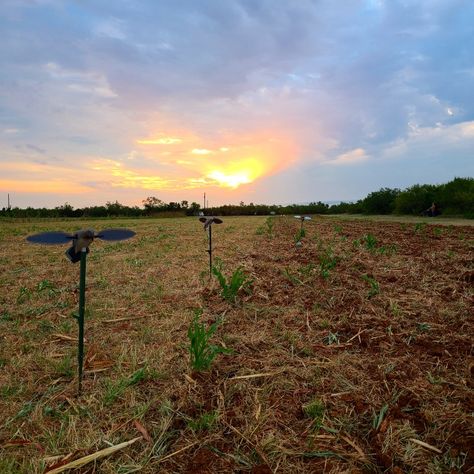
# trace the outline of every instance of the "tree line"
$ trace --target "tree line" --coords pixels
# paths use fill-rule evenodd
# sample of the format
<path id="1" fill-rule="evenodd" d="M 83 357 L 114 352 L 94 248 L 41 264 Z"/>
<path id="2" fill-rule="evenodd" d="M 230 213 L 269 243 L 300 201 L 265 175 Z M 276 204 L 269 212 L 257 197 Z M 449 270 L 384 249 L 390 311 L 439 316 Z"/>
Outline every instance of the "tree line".
<path id="1" fill-rule="evenodd" d="M 110 217 L 167 217 L 191 215 L 197 215 L 201 212 L 223 216 L 285 214 L 381 214 L 421 215 L 435 203 L 440 214 L 448 216 L 456 216 L 474 219 L 474 178 L 456 178 L 449 182 L 438 185 L 418 184 L 402 190 L 395 188 L 382 188 L 369 194 L 356 202 L 342 202 L 331 205 L 319 201 L 306 204 L 276 205 L 257 204 L 241 202 L 237 205 L 226 205 L 203 209 L 199 203 L 186 201 L 166 203 L 152 195 L 141 202 L 143 206 L 127 206 L 117 202 L 108 202 L 104 205 L 76 208 L 67 203 L 52 209 L 28 207 L 24 209 L 16 207 L 10 209 L 4 208 L 0 211 L 0 215 L 5 216 L 26 218 L 33 217 L 53 218 L 70 217 L 95 218 Z"/>

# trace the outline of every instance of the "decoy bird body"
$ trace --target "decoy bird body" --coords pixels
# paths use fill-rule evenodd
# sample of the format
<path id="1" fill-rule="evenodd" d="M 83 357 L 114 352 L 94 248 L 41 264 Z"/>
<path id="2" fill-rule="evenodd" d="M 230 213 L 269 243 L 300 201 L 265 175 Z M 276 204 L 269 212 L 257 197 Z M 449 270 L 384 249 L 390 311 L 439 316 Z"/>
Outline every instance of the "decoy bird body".
<path id="1" fill-rule="evenodd" d="M 67 256 L 72 263 L 77 263 L 80 259 L 81 251 L 85 248 L 87 253 L 89 253 L 89 246 L 92 242 L 96 236 L 94 230 L 90 229 L 81 230 L 73 235 L 72 246 L 65 252 Z"/>
<path id="2" fill-rule="evenodd" d="M 27 237 L 27 240 L 33 243 L 48 244 L 62 244 L 72 240 L 72 246 L 66 251 L 66 255 L 71 262 L 75 263 L 80 261 L 82 249 L 86 249 L 86 253 L 89 253 L 89 247 L 93 240 L 97 238 L 109 241 L 114 241 L 125 240 L 135 235 L 135 232 L 127 229 L 107 229 L 103 230 L 98 233 L 91 229 L 85 229 L 77 231 L 73 234 L 57 231 L 40 233 Z"/>
<path id="3" fill-rule="evenodd" d="M 223 221 L 220 219 L 216 217 L 200 217 L 200 222 L 204 223 L 204 230 L 207 230 L 211 224 L 215 223 L 217 224 L 221 224 Z"/>

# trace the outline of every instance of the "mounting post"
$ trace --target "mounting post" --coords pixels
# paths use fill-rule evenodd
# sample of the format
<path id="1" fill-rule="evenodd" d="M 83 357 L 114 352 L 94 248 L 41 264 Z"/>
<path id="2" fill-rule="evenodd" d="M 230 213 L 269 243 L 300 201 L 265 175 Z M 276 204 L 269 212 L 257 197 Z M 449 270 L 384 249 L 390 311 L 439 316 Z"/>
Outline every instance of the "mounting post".
<path id="1" fill-rule="evenodd" d="M 208 229 L 209 237 L 209 251 L 208 249 L 209 255 L 209 262 L 210 278 L 212 278 L 212 224 L 210 224 Z"/>
<path id="2" fill-rule="evenodd" d="M 86 264 L 87 248 L 81 248 L 80 269 L 79 301 L 78 326 L 78 394 L 81 395 L 82 385 L 83 371 L 84 349 L 84 324 L 85 302 L 85 291 L 86 269 Z"/>

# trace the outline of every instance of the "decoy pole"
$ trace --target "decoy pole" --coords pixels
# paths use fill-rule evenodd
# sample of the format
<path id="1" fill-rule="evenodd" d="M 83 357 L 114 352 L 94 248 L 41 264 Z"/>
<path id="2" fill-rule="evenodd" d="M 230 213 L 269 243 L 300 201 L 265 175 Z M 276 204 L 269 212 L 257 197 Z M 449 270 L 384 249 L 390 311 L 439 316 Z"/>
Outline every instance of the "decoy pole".
<path id="1" fill-rule="evenodd" d="M 208 251 L 209 255 L 209 264 L 210 278 L 212 278 L 212 223 L 208 228 L 209 243 L 209 247 Z"/>
<path id="2" fill-rule="evenodd" d="M 80 262 L 79 293 L 79 311 L 72 316 L 78 321 L 78 349 L 77 353 L 78 363 L 78 394 L 80 395 L 82 390 L 82 386 L 84 359 L 84 336 L 85 316 L 86 258 L 89 250 L 89 246 L 96 237 L 106 241 L 119 241 L 128 239 L 134 236 L 135 232 L 128 229 L 105 229 L 97 234 L 92 229 L 85 229 L 72 234 L 70 234 L 60 231 L 45 232 L 28 236 L 27 241 L 40 244 L 62 244 L 72 240 L 72 245 L 66 252 L 67 258 L 73 263 Z"/>
<path id="3" fill-rule="evenodd" d="M 80 273 L 79 298 L 78 327 L 78 394 L 81 395 L 83 372 L 84 350 L 84 327 L 85 305 L 85 292 L 86 270 L 86 264 L 87 248 L 85 247 L 81 249 L 80 264 Z"/>

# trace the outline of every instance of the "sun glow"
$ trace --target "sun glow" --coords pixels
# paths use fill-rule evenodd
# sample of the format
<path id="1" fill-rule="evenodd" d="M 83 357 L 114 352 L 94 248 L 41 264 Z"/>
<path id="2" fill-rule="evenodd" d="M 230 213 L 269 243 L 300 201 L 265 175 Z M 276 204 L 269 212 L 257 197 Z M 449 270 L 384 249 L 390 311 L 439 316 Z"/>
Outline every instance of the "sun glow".
<path id="1" fill-rule="evenodd" d="M 227 166 L 216 169 L 210 169 L 206 176 L 207 180 L 215 181 L 217 185 L 224 187 L 234 188 L 234 189 L 243 184 L 247 184 L 252 182 L 266 172 L 268 168 L 268 163 L 263 158 L 259 159 L 249 159 L 237 160 L 230 162 Z"/>
<path id="2" fill-rule="evenodd" d="M 249 177 L 247 172 L 243 171 L 238 173 L 232 174 L 226 174 L 220 171 L 216 170 L 208 174 L 207 177 L 218 182 L 220 184 L 228 187 L 235 188 L 242 184 L 247 184 L 252 181 Z"/>
<path id="3" fill-rule="evenodd" d="M 142 146 L 136 156 L 142 161 L 141 166 L 135 168 L 132 163 L 106 163 L 110 168 L 109 172 L 115 178 L 122 179 L 124 187 L 142 187 L 146 189 L 154 185 L 158 189 L 193 189 L 210 187 L 234 190 L 240 186 L 252 183 L 262 177 L 277 172 L 288 165 L 294 153 L 294 143 L 280 130 L 268 130 L 239 135 L 227 132 L 213 137 L 202 137 L 190 130 L 182 129 L 164 132 L 149 131 L 148 138 L 134 139 Z M 163 151 L 162 145 L 168 145 L 167 152 Z"/>

